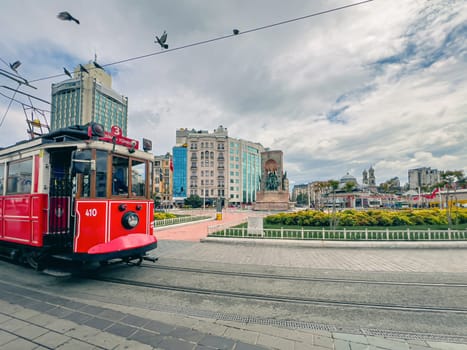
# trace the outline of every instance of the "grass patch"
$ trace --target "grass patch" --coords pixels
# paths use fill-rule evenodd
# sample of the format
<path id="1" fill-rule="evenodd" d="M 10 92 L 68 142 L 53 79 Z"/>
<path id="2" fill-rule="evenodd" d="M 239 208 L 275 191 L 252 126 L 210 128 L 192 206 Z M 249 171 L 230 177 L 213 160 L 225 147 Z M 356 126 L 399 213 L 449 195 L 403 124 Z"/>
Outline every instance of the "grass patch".
<path id="1" fill-rule="evenodd" d="M 411 230 L 446 230 L 450 227 L 447 225 L 413 225 L 409 226 L 405 225 L 399 226 L 353 226 L 349 227 L 343 226 L 338 226 L 334 229 L 339 230 L 347 229 L 345 230 L 377 230 L 386 231 L 387 228 L 390 231 L 403 230 L 407 230 L 408 228 Z M 281 229 L 281 228 L 302 230 L 302 228 L 305 230 L 322 230 L 324 227 L 324 230 L 330 230 L 330 226 L 314 227 L 306 227 L 295 225 L 279 225 L 265 224 L 263 228 L 266 229 Z M 457 225 L 451 225 L 451 230 L 463 230 L 467 229 L 467 224 L 461 224 Z M 245 227 L 247 226 L 245 223 Z"/>
<path id="2" fill-rule="evenodd" d="M 353 226 L 349 227 L 343 226 L 337 226 L 334 230 L 362 230 L 369 229 L 367 230 L 395 231 L 408 230 L 406 229 L 415 230 L 448 230 L 449 226 L 447 225 L 414 225 L 410 226 L 404 225 L 399 226 Z M 324 228 L 325 231 L 332 229 L 328 226 L 314 227 L 294 225 L 267 224 L 264 224 L 263 227 L 265 229 L 281 229 L 281 228 L 289 230 L 301 230 L 302 228 L 306 231 L 317 230 L 321 230 Z M 452 230 L 467 230 L 467 224 L 460 224 L 458 225 L 451 225 Z M 243 223 L 233 227 L 237 228 L 248 228 L 248 223 Z"/>

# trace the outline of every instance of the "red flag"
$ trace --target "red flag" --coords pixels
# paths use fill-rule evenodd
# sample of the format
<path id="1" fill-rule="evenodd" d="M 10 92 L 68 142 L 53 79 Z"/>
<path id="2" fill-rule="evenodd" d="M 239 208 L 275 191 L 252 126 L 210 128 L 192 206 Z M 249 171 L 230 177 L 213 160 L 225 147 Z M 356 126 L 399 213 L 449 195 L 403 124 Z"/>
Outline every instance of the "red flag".
<path id="1" fill-rule="evenodd" d="M 428 199 L 433 199 L 435 198 L 437 193 L 439 192 L 439 188 L 436 188 L 431 194 L 423 196 Z"/>
<path id="2" fill-rule="evenodd" d="M 173 173 L 174 169 L 172 159 L 170 159 L 170 169 Z"/>

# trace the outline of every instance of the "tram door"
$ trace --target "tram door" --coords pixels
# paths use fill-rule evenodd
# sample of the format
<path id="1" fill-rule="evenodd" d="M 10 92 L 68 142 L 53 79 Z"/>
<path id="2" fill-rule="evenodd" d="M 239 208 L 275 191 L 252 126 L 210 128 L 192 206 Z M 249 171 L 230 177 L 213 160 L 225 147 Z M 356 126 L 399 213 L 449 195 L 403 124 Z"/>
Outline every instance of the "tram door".
<path id="1" fill-rule="evenodd" d="M 72 178 L 70 170 L 72 149 L 58 149 L 50 152 L 50 169 L 49 212 L 49 228 L 48 236 L 52 241 L 50 243 L 59 248 L 72 249 L 74 232 L 74 216 L 72 216 L 72 191 L 73 189 Z"/>

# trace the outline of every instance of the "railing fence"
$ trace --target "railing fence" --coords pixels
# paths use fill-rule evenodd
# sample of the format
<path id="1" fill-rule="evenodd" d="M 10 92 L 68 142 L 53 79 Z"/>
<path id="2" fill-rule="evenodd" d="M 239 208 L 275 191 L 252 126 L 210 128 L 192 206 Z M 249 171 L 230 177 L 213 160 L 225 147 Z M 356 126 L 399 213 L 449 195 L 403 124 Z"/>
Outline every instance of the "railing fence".
<path id="1" fill-rule="evenodd" d="M 184 216 L 182 217 L 172 218 L 160 220 L 155 220 L 154 225 L 154 227 L 161 227 L 166 226 L 183 223 L 189 222 L 198 221 L 206 219 L 211 218 L 210 216 Z"/>
<path id="2" fill-rule="evenodd" d="M 444 240 L 442 241 L 461 240 L 467 240 L 467 230 L 433 230 L 429 229 L 425 230 L 416 230 L 408 228 L 404 230 L 391 230 L 388 228 L 385 230 L 373 230 L 369 229 L 355 230 L 341 229 L 343 230 L 317 229 L 310 230 L 300 229 L 289 229 L 285 228 L 275 229 L 264 229 L 260 232 L 256 229 L 250 232 L 247 227 L 236 227 L 224 228 L 212 226 L 208 228 L 208 235 L 216 237 L 266 238 L 271 239 L 287 239 L 310 240 L 348 240 L 371 241 L 411 241 L 416 240 L 421 241 Z"/>

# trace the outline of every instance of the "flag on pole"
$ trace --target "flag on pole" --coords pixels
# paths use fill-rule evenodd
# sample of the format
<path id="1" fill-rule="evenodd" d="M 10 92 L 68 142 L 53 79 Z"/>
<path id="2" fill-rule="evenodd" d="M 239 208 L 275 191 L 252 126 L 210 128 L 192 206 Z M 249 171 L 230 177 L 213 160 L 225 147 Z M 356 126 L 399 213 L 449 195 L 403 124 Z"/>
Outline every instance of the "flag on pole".
<path id="1" fill-rule="evenodd" d="M 437 189 L 434 189 L 432 193 L 424 196 L 424 197 L 428 199 L 432 199 L 436 198 L 437 193 L 439 192 L 439 188 L 435 188 Z"/>
<path id="2" fill-rule="evenodd" d="M 170 170 L 173 172 L 174 171 L 173 162 L 171 158 L 170 160 L 170 164 L 169 167 L 170 165 Z"/>

